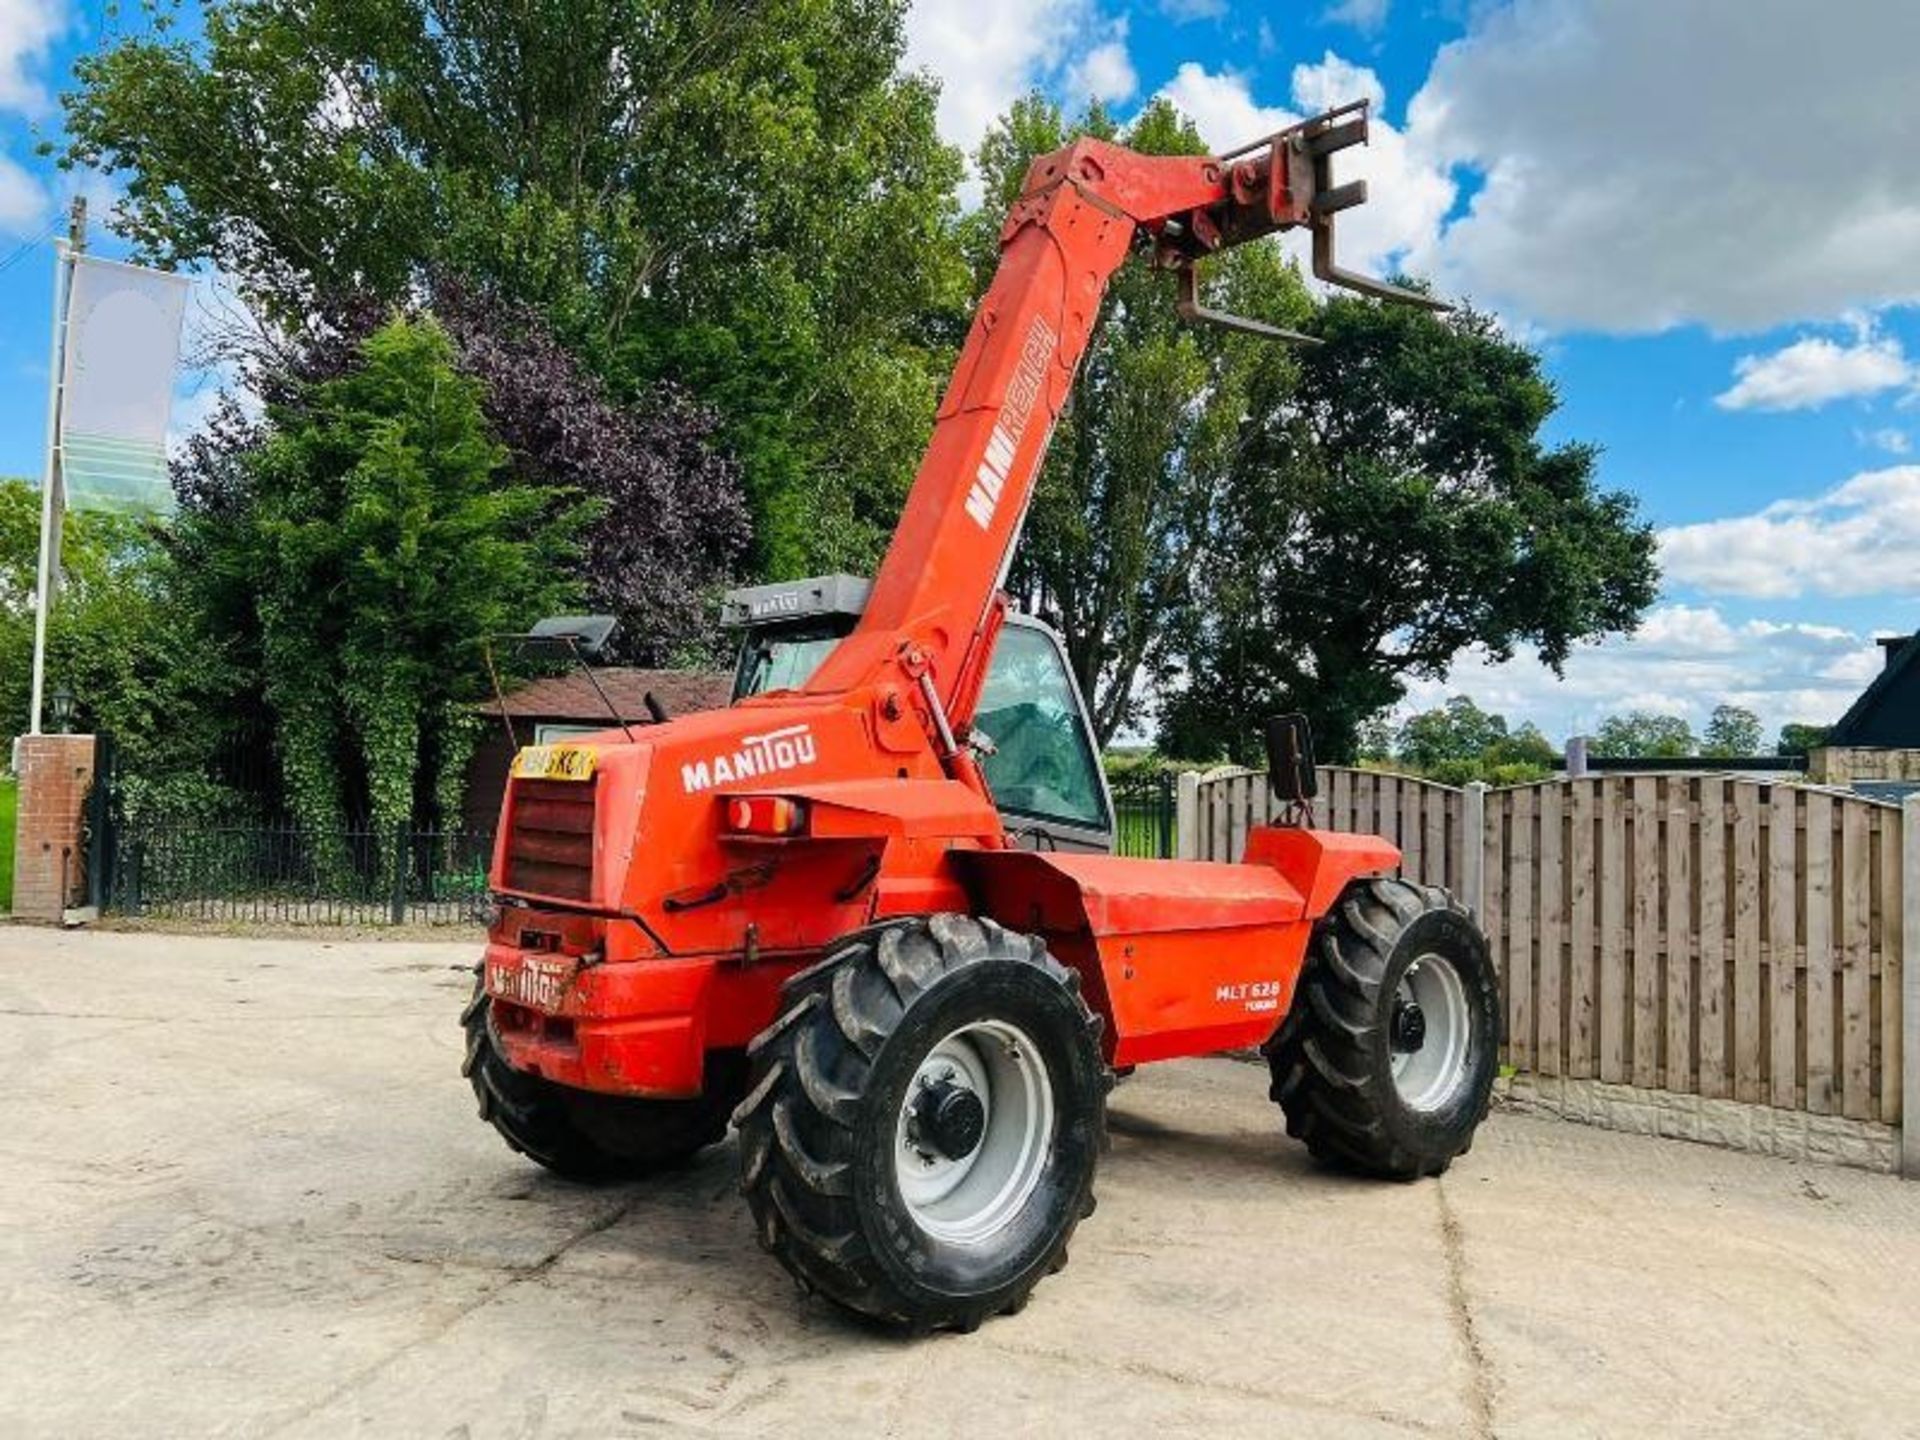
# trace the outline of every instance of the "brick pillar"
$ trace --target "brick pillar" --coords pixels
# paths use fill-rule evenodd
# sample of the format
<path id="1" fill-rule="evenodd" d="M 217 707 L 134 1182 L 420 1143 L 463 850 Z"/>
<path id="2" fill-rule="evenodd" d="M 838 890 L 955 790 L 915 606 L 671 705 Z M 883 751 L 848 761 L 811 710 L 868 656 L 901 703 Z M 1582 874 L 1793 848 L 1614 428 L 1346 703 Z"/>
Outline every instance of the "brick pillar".
<path id="1" fill-rule="evenodd" d="M 92 735 L 27 735 L 17 739 L 15 757 L 19 783 L 14 880 L 13 914 L 18 918 L 58 924 L 66 908 L 84 902 L 84 860 L 83 827 L 86 800 L 94 775 L 95 739 Z"/>

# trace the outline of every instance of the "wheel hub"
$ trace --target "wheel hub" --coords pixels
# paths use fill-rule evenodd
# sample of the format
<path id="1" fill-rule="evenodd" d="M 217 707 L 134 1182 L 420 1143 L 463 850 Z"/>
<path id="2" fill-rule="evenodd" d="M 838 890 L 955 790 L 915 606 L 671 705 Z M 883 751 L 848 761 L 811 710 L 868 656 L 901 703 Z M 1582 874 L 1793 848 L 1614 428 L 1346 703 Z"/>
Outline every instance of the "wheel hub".
<path id="1" fill-rule="evenodd" d="M 984 1135 L 987 1117 L 984 1104 L 975 1092 L 949 1079 L 943 1079 L 921 1090 L 913 1102 L 910 1126 L 913 1139 L 948 1160 L 960 1160 L 973 1153 Z"/>
<path id="2" fill-rule="evenodd" d="M 1392 1080 L 1402 1100 L 1413 1111 L 1432 1112 L 1450 1105 L 1470 1080 L 1470 1042 L 1473 1026 L 1465 985 L 1453 962 L 1446 955 L 1434 951 L 1417 958 L 1400 977 L 1387 1021 Z"/>
<path id="3" fill-rule="evenodd" d="M 983 1244 L 1013 1221 L 1031 1197 L 1046 1167 L 1055 1129 L 1052 1083 L 1041 1052 L 1028 1035 L 1009 1021 L 993 1018 L 963 1024 L 931 1047 L 916 1069 L 898 1110 L 894 1175 L 907 1212 L 920 1231 L 952 1244 Z"/>
<path id="4" fill-rule="evenodd" d="M 1393 1051 L 1402 1054 L 1418 1053 L 1425 1043 L 1427 1026 L 1424 1012 L 1418 1003 L 1410 1000 L 1396 1000 L 1390 1025 L 1390 1038 Z"/>

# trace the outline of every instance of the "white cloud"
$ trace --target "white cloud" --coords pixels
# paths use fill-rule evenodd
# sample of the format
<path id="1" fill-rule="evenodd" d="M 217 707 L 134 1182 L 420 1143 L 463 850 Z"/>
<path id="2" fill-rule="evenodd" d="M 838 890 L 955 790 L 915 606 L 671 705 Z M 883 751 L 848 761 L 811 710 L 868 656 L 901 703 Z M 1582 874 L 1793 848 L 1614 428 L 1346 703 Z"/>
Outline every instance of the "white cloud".
<path id="1" fill-rule="evenodd" d="M 1376 31 L 1385 24 L 1392 0 L 1340 0 L 1326 11 L 1323 18 L 1328 23 L 1346 24 L 1369 33 Z"/>
<path id="2" fill-rule="evenodd" d="M 1162 13 L 1175 22 L 1183 24 L 1201 20 L 1216 20 L 1225 16 L 1228 10 L 1227 0 L 1160 0 L 1159 7 Z"/>
<path id="3" fill-rule="evenodd" d="M 1660 533 L 1660 559 L 1665 579 L 1709 594 L 1760 597 L 1911 595 L 1915 589 L 1915 555 L 1920 552 L 1920 466 L 1906 465 L 1862 473 L 1812 500 L 1780 500 L 1752 514 L 1670 528 Z"/>
<path id="4" fill-rule="evenodd" d="M 1343 151 L 1333 162 L 1340 182 L 1361 178 L 1369 182 L 1369 202 L 1340 216 L 1338 241 L 1341 259 L 1347 266 L 1378 274 L 1393 267 L 1401 256 L 1430 249 L 1456 194 L 1453 182 L 1416 152 L 1405 134 L 1379 117 L 1386 93 L 1376 73 L 1328 51 L 1319 63 L 1296 65 L 1290 77 L 1290 107 L 1261 105 L 1255 98 L 1246 75 L 1210 71 L 1195 62 L 1184 63 L 1160 93 L 1192 119 L 1203 138 L 1217 149 L 1243 144 L 1327 108 L 1365 98 L 1375 103 L 1369 145 Z"/>
<path id="5" fill-rule="evenodd" d="M 45 112 L 51 100 L 37 73 L 54 41 L 67 29 L 68 21 L 64 0 L 0 0 L 0 111 L 14 111 L 32 117 Z M 41 229 L 50 197 L 41 180 L 0 149 L 0 234 L 23 236 Z"/>
<path id="6" fill-rule="evenodd" d="M 1739 704 L 1759 714 L 1769 734 L 1787 722 L 1827 723 L 1839 717 L 1877 670 L 1881 658 L 1870 638 L 1835 626 L 1730 620 L 1718 608 L 1666 603 L 1650 612 L 1638 634 L 1575 650 L 1560 680 L 1529 651 L 1497 666 L 1471 654 L 1462 658 L 1444 681 L 1416 682 L 1401 707 L 1403 713 L 1430 708 L 1448 695 L 1464 693 L 1516 723 L 1530 720 L 1557 742 L 1574 733 L 1590 733 L 1605 716 L 1634 709 L 1684 716 L 1698 730 L 1719 703 Z"/>
<path id="7" fill-rule="evenodd" d="M 54 41 L 68 28 L 65 0 L 0 0 L 0 108 L 36 114 L 48 106 L 50 97 L 35 73 Z"/>
<path id="8" fill-rule="evenodd" d="M 1912 449 L 1911 437 L 1906 431 L 1893 427 L 1885 427 L 1862 433 L 1857 433 L 1857 438 L 1863 443 L 1893 455 L 1907 455 Z"/>
<path id="9" fill-rule="evenodd" d="M 0 152 L 0 233 L 22 236 L 37 230 L 43 225 L 48 198 L 45 190 L 38 179 Z"/>
<path id="10" fill-rule="evenodd" d="M 1745 355 L 1735 363 L 1735 383 L 1714 400 L 1723 409 L 1797 410 L 1816 408 L 1839 399 L 1869 396 L 1910 383 L 1916 374 L 1896 338 L 1868 333 L 1860 333 L 1852 343 L 1842 343 L 1823 337 L 1806 337 L 1768 355 Z"/>
<path id="11" fill-rule="evenodd" d="M 1319 113 L 1360 100 L 1368 100 L 1377 112 L 1385 103 L 1385 88 L 1371 69 L 1353 64 L 1329 49 L 1318 64 L 1299 64 L 1291 74 L 1291 91 L 1294 102 L 1307 114 Z"/>
<path id="12" fill-rule="evenodd" d="M 1123 102 L 1135 94 L 1139 79 L 1129 56 L 1123 28 L 1120 35 L 1090 51 L 1072 67 L 1069 84 L 1075 94 L 1090 100 L 1111 103 Z"/>
<path id="13" fill-rule="evenodd" d="M 1181 64 L 1173 79 L 1159 92 L 1192 121 L 1205 141 L 1217 150 L 1248 141 L 1291 124 L 1300 117 L 1284 107 L 1263 107 L 1254 100 L 1245 76 L 1211 72 L 1195 61 Z"/>
<path id="14" fill-rule="evenodd" d="M 994 120 L 1036 84 L 1059 74 L 1075 57 L 1076 41 L 1098 29 L 1092 0 L 917 0 L 906 19 L 906 64 L 931 71 L 942 82 L 937 121 L 943 138 L 962 147 L 970 156 Z"/>
<path id="15" fill-rule="evenodd" d="M 1433 156 L 1478 170 L 1483 182 L 1470 207 L 1423 260 L 1443 286 L 1556 327 L 1642 333 L 1696 320 L 1720 330 L 1751 330 L 1920 298 L 1920 168 L 1913 164 L 1912 56 L 1920 52 L 1920 7 L 1907 0 L 1867 0 L 1810 11 L 1803 0 L 1704 0 L 1691 4 L 1623 4 L 1592 0 L 1506 0 L 1474 6 L 1468 35 L 1442 48 L 1409 112 L 1409 135 Z"/>

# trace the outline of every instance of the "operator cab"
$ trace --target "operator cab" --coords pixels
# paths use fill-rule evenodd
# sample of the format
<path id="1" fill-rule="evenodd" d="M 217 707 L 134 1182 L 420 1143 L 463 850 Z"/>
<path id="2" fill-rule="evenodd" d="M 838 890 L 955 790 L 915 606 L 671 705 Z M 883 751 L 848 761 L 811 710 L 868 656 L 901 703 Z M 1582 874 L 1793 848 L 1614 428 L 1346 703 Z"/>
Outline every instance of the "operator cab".
<path id="1" fill-rule="evenodd" d="M 980 696 L 971 734 L 992 744 L 979 760 L 1009 834 L 1022 848 L 1111 853 L 1114 839 L 1112 802 L 1083 700 L 1074 682 L 1059 635 L 1034 617 L 1009 613 L 1001 631 Z M 855 627 L 866 603 L 870 583 L 855 576 L 834 575 L 733 590 L 723 600 L 722 623 L 742 632 L 732 699 L 803 686 L 836 644 Z"/>

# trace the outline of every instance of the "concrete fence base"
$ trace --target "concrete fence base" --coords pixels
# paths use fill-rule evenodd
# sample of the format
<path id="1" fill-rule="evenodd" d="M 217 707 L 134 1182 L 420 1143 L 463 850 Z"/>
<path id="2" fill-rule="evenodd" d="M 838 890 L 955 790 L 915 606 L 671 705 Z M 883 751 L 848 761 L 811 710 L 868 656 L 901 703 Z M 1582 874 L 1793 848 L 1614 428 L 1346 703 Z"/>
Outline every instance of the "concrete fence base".
<path id="1" fill-rule="evenodd" d="M 1886 1124 L 1583 1079 L 1541 1078 L 1522 1074 L 1500 1079 L 1496 1086 L 1496 1105 L 1516 1113 L 1542 1115 L 1616 1131 L 1674 1138 L 1755 1154 L 1890 1173 L 1897 1169 L 1899 1129 Z"/>

